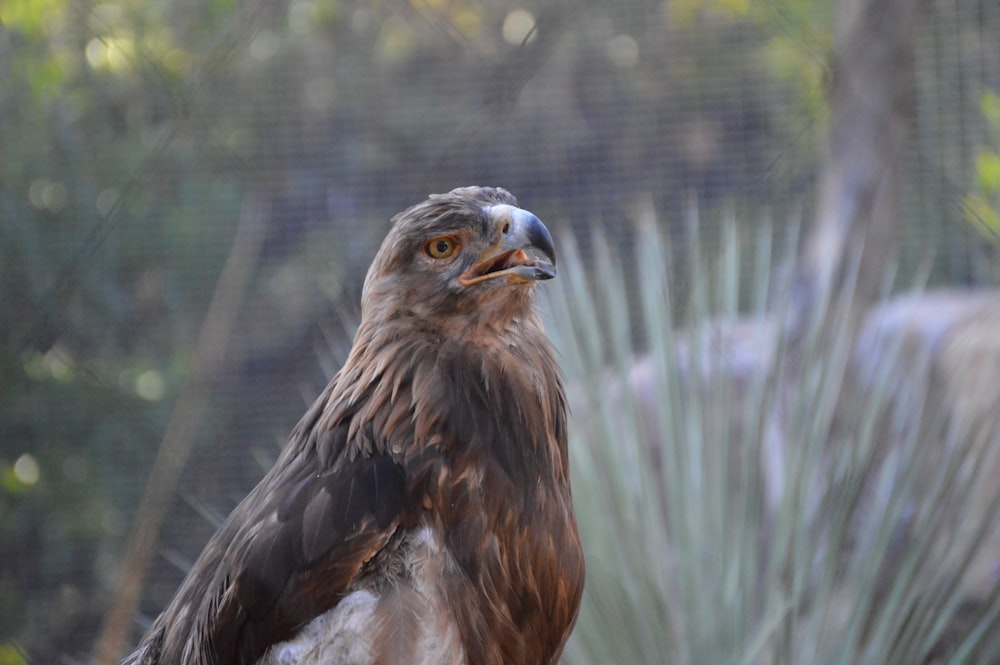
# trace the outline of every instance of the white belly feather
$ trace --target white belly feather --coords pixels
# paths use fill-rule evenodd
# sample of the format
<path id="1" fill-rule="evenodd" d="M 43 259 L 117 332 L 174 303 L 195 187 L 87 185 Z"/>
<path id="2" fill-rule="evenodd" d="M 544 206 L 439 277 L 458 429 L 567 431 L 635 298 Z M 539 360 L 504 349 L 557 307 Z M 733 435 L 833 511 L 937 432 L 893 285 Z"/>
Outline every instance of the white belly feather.
<path id="1" fill-rule="evenodd" d="M 454 618 L 446 603 L 438 584 L 443 572 L 454 565 L 439 538 L 429 527 L 423 527 L 408 535 L 403 556 L 403 575 L 381 588 L 359 588 L 349 593 L 335 607 L 306 624 L 292 639 L 272 646 L 256 665 L 466 665 Z"/>

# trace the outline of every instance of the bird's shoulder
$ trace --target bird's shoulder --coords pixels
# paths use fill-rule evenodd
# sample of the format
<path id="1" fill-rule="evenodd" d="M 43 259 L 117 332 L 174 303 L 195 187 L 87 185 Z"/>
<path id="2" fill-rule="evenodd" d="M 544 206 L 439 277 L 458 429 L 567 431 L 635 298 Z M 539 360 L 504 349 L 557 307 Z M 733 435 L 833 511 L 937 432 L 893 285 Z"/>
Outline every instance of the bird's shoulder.
<path id="1" fill-rule="evenodd" d="M 399 460 L 387 453 L 347 455 L 349 424 L 342 421 L 323 431 L 299 427 L 288 446 L 298 446 L 298 454 L 283 456 L 251 493 L 241 501 L 205 547 L 162 619 L 160 644 L 161 663 L 248 664 L 255 662 L 271 644 L 288 639 L 297 629 L 338 602 L 364 567 L 386 544 L 409 514 L 405 475 Z M 295 437 L 315 437 L 322 447 L 305 447 Z M 318 452 L 323 446 L 342 453 L 324 461 Z"/>

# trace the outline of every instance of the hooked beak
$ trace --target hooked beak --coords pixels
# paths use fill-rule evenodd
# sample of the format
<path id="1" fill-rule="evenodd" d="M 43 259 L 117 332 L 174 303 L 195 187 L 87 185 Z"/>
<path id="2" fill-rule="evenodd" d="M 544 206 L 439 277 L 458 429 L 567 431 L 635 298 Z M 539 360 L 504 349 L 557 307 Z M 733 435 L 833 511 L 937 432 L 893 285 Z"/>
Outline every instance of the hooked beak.
<path id="1" fill-rule="evenodd" d="M 556 276 L 554 247 L 551 235 L 540 219 L 528 211 L 505 204 L 500 204 L 490 207 L 490 216 L 494 225 L 500 232 L 501 238 L 498 244 L 491 248 L 472 268 L 461 275 L 459 282 L 464 286 L 469 286 L 492 279 L 504 277 L 510 283 L 515 284 L 550 279 Z"/>

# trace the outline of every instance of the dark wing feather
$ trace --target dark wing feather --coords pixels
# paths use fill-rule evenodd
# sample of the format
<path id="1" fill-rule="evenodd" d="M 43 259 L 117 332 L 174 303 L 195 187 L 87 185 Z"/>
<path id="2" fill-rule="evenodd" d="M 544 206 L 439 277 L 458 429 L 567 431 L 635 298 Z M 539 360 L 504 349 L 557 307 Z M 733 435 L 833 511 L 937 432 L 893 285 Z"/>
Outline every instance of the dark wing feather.
<path id="1" fill-rule="evenodd" d="M 314 447 L 297 445 L 298 455 L 285 455 L 259 485 L 240 503 L 206 547 L 168 609 L 150 634 L 160 638 L 159 659 L 139 662 L 209 665 L 251 665 L 270 645 L 290 638 L 298 628 L 336 604 L 367 562 L 383 548 L 402 521 L 406 510 L 406 480 L 402 466 L 388 454 L 337 456 L 333 468 L 324 468 Z M 344 449 L 348 426 L 342 424 L 323 434 L 325 447 Z"/>

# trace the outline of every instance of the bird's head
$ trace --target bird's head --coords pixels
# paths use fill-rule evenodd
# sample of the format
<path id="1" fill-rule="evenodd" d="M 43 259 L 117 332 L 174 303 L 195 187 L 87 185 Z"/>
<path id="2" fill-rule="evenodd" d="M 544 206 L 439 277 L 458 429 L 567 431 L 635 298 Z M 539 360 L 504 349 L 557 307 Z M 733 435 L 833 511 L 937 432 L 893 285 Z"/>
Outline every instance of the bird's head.
<path id="1" fill-rule="evenodd" d="M 484 323 L 499 327 L 530 310 L 534 282 L 553 278 L 556 274 L 553 241 L 547 229 L 535 215 L 517 207 L 516 199 L 502 188 L 466 187 L 445 194 L 435 195 L 397 215 L 367 275 L 362 301 L 362 317 L 370 322 L 406 319 L 416 319 L 453 328 L 466 328 Z"/>

